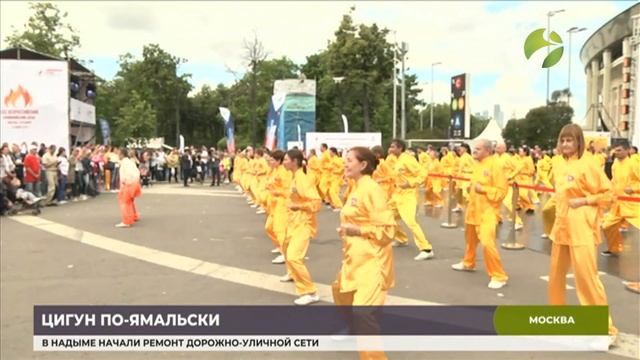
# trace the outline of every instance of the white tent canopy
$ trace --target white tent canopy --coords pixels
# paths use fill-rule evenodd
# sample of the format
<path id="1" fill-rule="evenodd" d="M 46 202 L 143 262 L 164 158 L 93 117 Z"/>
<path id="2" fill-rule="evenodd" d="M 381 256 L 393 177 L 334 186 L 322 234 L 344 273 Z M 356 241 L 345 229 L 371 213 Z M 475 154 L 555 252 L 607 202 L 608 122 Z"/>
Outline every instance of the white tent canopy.
<path id="1" fill-rule="evenodd" d="M 477 140 L 482 139 L 486 139 L 491 141 L 495 143 L 499 142 L 503 142 L 504 140 L 502 136 L 502 130 L 499 126 L 495 119 L 491 119 L 485 128 L 480 135 L 475 138 L 470 140 L 469 144 L 472 148 Z"/>

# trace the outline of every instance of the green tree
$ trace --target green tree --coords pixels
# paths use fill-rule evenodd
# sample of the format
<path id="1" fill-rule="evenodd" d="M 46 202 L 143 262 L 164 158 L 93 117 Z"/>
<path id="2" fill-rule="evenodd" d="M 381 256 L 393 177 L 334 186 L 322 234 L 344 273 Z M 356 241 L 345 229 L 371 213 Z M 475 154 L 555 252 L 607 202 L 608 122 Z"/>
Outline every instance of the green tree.
<path id="1" fill-rule="evenodd" d="M 524 119 L 510 120 L 503 131 L 503 137 L 508 144 L 515 146 L 527 145 L 532 147 L 536 145 L 546 149 L 550 149 L 554 147 L 557 141 L 557 137 L 560 131 L 563 126 L 570 123 L 573 116 L 573 109 L 564 103 L 560 102 L 549 106 L 538 107 L 530 110 L 527 114 Z"/>
<path id="2" fill-rule="evenodd" d="M 477 117 L 474 115 L 470 115 L 470 127 L 471 125 L 470 133 L 470 137 L 471 139 L 475 138 L 481 134 L 487 126 L 490 120 L 481 117 Z"/>
<path id="3" fill-rule="evenodd" d="M 418 112 L 417 117 L 423 116 L 423 131 L 418 128 L 407 133 L 407 138 L 422 139 L 447 139 L 449 135 L 448 134 L 451 116 L 450 108 L 450 104 L 446 103 L 442 103 L 433 105 L 434 119 L 433 131 L 430 127 L 430 119 L 431 105 L 426 106 L 422 111 Z"/>
<path id="4" fill-rule="evenodd" d="M 192 87 L 189 82 L 190 74 L 177 75 L 177 69 L 185 60 L 174 56 L 168 53 L 155 44 L 144 45 L 142 60 L 137 60 L 130 54 L 121 55 L 119 61 L 120 69 L 113 80 L 99 85 L 98 91 L 100 95 L 97 99 L 97 111 L 98 117 L 103 117 L 108 120 L 122 117 L 120 113 L 134 92 L 135 92 L 154 109 L 154 118 L 151 137 L 164 137 L 166 143 L 173 143 L 177 145 L 178 134 L 181 133 L 180 126 L 180 120 L 186 111 L 188 104 L 187 96 Z M 123 125 L 121 123 L 113 122 L 114 127 Z"/>
<path id="5" fill-rule="evenodd" d="M 260 62 L 256 68 L 255 79 L 253 72 L 248 72 L 231 87 L 226 97 L 220 96 L 221 102 L 218 106 L 225 106 L 230 109 L 235 123 L 236 147 L 242 147 L 252 144 L 255 130 L 257 145 L 262 145 L 262 136 L 265 130 L 265 123 L 270 99 L 273 94 L 273 85 L 275 80 L 295 78 L 298 71 L 298 66 L 286 56 L 275 59 L 268 59 Z M 251 89 L 255 80 L 255 109 L 257 122 L 252 124 L 253 113 Z"/>
<path id="6" fill-rule="evenodd" d="M 71 25 L 65 22 L 67 16 L 66 12 L 62 13 L 54 4 L 46 2 L 40 3 L 30 3 L 30 8 L 33 13 L 29 18 L 22 31 L 13 28 L 13 33 L 5 38 L 5 41 L 12 47 L 22 46 L 39 52 L 57 57 L 70 57 L 75 49 L 80 46 L 80 39 Z"/>
<path id="7" fill-rule="evenodd" d="M 317 80 L 316 107 L 316 127 L 318 131 L 342 131 L 342 122 L 339 115 L 344 114 L 348 117 L 350 130 L 355 131 L 380 131 L 384 140 L 392 138 L 393 106 L 392 102 L 393 82 L 393 53 L 397 49 L 385 39 L 390 31 L 375 24 L 355 24 L 350 13 L 344 15 L 338 28 L 326 49 L 307 57 L 306 63 L 301 66 L 301 70 L 307 77 Z M 406 96 L 407 132 L 419 129 L 419 112 L 417 107 L 424 105 L 418 98 L 421 90 L 416 87 L 418 78 L 414 75 L 406 74 Z M 398 112 L 400 108 L 400 100 L 398 96 Z"/>
<path id="8" fill-rule="evenodd" d="M 127 102 L 115 118 L 115 123 L 116 129 L 114 136 L 116 143 L 123 144 L 130 138 L 147 138 L 153 135 L 156 112 L 151 105 L 146 101 L 142 97 L 138 92 L 133 91 Z"/>

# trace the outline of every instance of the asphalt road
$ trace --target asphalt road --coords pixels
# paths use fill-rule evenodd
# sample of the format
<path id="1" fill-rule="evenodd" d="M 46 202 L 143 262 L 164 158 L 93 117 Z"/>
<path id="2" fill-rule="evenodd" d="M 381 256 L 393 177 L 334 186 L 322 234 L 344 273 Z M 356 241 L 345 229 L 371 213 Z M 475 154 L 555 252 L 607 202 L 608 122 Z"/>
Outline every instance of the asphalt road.
<path id="1" fill-rule="evenodd" d="M 23 216 L 1 219 L 1 319 L 0 354 L 2 359 L 250 359 L 318 359 L 322 358 L 357 359 L 355 353 L 130 353 L 33 353 L 33 306 L 45 304 L 145 305 L 160 304 L 266 304 L 290 304 L 294 298 L 292 285 L 265 281 L 284 274 L 284 265 L 272 265 L 271 243 L 264 233 L 264 216 L 256 214 L 229 185 L 218 188 L 196 185 L 186 189 L 178 185 L 154 185 L 136 202 L 143 219 L 131 229 L 117 229 L 112 226 L 120 220 L 115 194 L 102 194 L 95 199 L 45 209 L 40 217 Z M 509 285 L 498 291 L 487 289 L 488 278 L 483 269 L 481 250 L 476 273 L 459 273 L 450 269 L 450 265 L 460 260 L 464 247 L 464 234 L 460 228 L 446 229 L 440 227 L 446 211 L 430 209 L 419 214 L 419 222 L 433 245 L 436 258 L 418 263 L 412 259 L 418 253 L 414 245 L 395 249 L 396 285 L 389 295 L 402 299 L 457 305 L 546 304 L 549 241 L 540 238 L 541 221 L 539 215 L 522 215 L 526 227 L 516 236 L 528 248 L 521 251 L 500 250 L 505 268 L 510 277 Z M 621 280 L 640 280 L 638 230 L 625 233 L 625 253 L 619 257 L 598 258 L 613 318 L 620 331 L 632 335 L 623 340 L 621 348 L 608 353 L 407 353 L 389 353 L 390 359 L 595 359 L 622 358 L 620 354 L 638 356 L 637 339 L 640 332 L 640 296 L 624 290 Z M 319 231 L 309 250 L 307 264 L 315 282 L 330 285 L 340 266 L 341 244 L 335 232 L 339 215 L 326 209 L 318 215 Z M 196 259 L 208 266 L 215 264 L 250 272 L 210 276 L 179 264 L 186 259 Z M 134 244 L 162 252 L 164 257 L 152 260 L 109 247 L 114 240 L 118 243 Z M 509 238 L 509 226 L 506 222 L 499 229 L 499 243 Z M 568 302 L 578 304 L 574 290 L 568 289 Z M 95 238 L 94 246 L 83 243 L 82 236 Z M 462 215 L 455 215 L 453 220 L 460 221 Z"/>

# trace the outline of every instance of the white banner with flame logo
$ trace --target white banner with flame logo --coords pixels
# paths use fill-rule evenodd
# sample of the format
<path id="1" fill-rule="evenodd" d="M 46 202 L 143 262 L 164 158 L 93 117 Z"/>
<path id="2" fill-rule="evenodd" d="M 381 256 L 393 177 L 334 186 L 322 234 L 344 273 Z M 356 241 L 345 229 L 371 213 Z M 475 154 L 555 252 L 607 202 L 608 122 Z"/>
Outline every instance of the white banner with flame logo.
<path id="1" fill-rule="evenodd" d="M 0 120 L 1 124 L 0 133 L 0 142 L 17 143 L 36 141 L 48 145 L 53 144 L 57 146 L 69 147 L 69 80 L 67 63 L 63 61 L 9 60 L 2 59 L 0 63 L 0 76 L 2 80 L 0 84 Z"/>

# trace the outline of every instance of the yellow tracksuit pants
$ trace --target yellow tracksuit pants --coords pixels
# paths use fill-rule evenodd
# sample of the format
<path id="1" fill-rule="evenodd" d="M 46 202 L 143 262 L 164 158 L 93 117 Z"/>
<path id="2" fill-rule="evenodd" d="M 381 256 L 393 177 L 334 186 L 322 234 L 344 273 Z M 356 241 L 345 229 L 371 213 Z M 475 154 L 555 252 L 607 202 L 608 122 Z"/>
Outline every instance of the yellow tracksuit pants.
<path id="1" fill-rule="evenodd" d="M 382 290 L 381 284 L 375 284 L 349 292 L 340 292 L 340 282 L 339 277 L 332 285 L 332 290 L 334 302 L 337 306 L 383 306 L 387 294 L 387 290 Z M 360 309 L 355 316 L 355 323 L 351 326 L 358 327 L 363 327 L 375 333 L 376 328 L 379 332 L 379 326 L 373 314 L 369 314 L 363 311 L 363 309 Z M 386 360 L 387 358 L 383 351 L 359 351 L 359 356 L 360 360 Z"/>
<path id="2" fill-rule="evenodd" d="M 328 196 L 330 203 L 333 208 L 341 209 L 343 206 L 342 200 L 340 198 L 339 194 L 342 187 L 343 181 L 343 177 L 334 177 L 330 179 L 329 188 L 328 192 L 330 192 Z"/>
<path id="3" fill-rule="evenodd" d="M 491 280 L 500 281 L 507 281 L 508 277 L 504 270 L 501 262 L 499 253 L 496 246 L 496 224 L 490 223 L 478 225 L 465 224 L 465 240 L 466 246 L 463 261 L 464 266 L 468 268 L 475 268 L 476 264 L 476 249 L 479 242 L 484 247 L 484 262 L 487 273 Z"/>
<path id="4" fill-rule="evenodd" d="M 521 225 L 523 224 L 522 220 L 518 214 L 514 210 L 512 204 L 513 191 L 513 187 L 510 186 L 506 195 L 503 201 L 503 204 L 506 208 L 508 212 L 508 220 L 512 222 L 514 221 L 514 215 L 516 224 Z"/>
<path id="5" fill-rule="evenodd" d="M 608 250 L 609 252 L 617 254 L 623 252 L 622 236 L 619 231 L 625 221 L 637 228 L 640 229 L 640 216 L 630 217 L 625 217 L 609 212 L 604 218 L 602 226 L 604 232 L 607 240 Z"/>
<path id="6" fill-rule="evenodd" d="M 432 246 L 427 240 L 421 228 L 416 219 L 418 198 L 417 197 L 417 189 L 399 189 L 394 194 L 390 203 L 396 219 L 396 240 L 401 243 L 406 244 L 408 241 L 408 236 L 400 227 L 398 221 L 400 218 L 409 228 L 413 235 L 415 243 L 419 250 L 431 250 Z"/>
<path id="7" fill-rule="evenodd" d="M 556 200 L 553 194 L 546 202 L 543 208 L 542 212 L 543 228 L 544 234 L 549 235 L 553 227 L 555 220 Z"/>
<path id="8" fill-rule="evenodd" d="M 560 245 L 553 243 L 551 252 L 548 289 L 549 301 L 551 305 L 566 305 L 566 276 L 570 266 L 574 270 L 577 296 L 581 305 L 607 305 L 607 298 L 604 287 L 599 278 L 597 266 L 596 245 L 571 246 L 567 245 Z M 609 317 L 609 335 L 616 335 L 618 331 L 613 325 L 611 317 Z"/>
<path id="9" fill-rule="evenodd" d="M 270 212 L 265 224 L 265 230 L 268 236 L 276 248 L 280 249 L 284 255 L 283 246 L 285 241 L 287 226 L 287 222 L 288 216 L 286 207 L 282 206 L 278 206 L 273 208 Z"/>
<path id="10" fill-rule="evenodd" d="M 283 250 L 285 256 L 286 264 L 288 273 L 294 281 L 297 295 L 302 295 L 315 293 L 317 289 L 307 268 L 304 263 L 304 258 L 307 252 L 309 246 L 311 235 L 310 229 L 304 224 L 288 224 Z"/>

